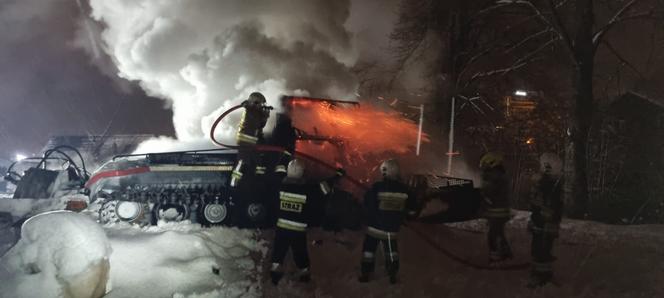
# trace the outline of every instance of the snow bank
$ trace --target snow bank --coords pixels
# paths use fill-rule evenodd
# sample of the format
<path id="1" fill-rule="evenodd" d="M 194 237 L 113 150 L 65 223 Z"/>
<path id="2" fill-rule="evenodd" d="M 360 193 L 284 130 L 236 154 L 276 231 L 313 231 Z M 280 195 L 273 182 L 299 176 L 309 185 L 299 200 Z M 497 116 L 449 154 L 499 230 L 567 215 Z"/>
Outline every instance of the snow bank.
<path id="1" fill-rule="evenodd" d="M 111 248 L 103 230 L 99 225 L 87 216 L 67 211 L 57 211 L 40 214 L 31 218 L 23 224 L 21 232 L 22 238 L 0 260 L 0 293 L 5 297 L 99 297 L 104 294 L 108 272 L 108 258 L 111 252 Z"/>
<path id="2" fill-rule="evenodd" d="M 66 207 L 66 202 L 73 197 L 66 197 L 47 199 L 0 199 L 0 212 L 9 212 L 15 217 L 23 217 L 40 213 L 47 211 L 62 210 Z"/>
<path id="3" fill-rule="evenodd" d="M 201 229 L 200 225 L 182 222 L 163 224 L 142 228 L 125 224 L 107 225 L 106 231 L 113 247 L 113 253 L 110 258 L 111 268 L 111 289 L 107 297 L 260 297 L 261 293 L 260 283 L 256 282 L 260 277 L 260 266 L 255 265 L 265 256 L 267 244 L 258 240 L 257 231 L 218 227 Z"/>

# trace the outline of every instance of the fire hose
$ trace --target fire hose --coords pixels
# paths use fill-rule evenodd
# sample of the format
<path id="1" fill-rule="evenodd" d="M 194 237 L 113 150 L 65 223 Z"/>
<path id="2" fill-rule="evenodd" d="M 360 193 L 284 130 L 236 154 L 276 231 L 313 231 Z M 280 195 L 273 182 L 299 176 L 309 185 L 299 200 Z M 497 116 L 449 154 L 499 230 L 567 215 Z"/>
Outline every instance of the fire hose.
<path id="1" fill-rule="evenodd" d="M 456 255 L 435 241 L 430 237 L 420 230 L 411 225 L 405 226 L 410 229 L 421 238 L 431 246 L 449 258 L 456 262 L 471 268 L 478 270 L 508 271 L 516 271 L 523 270 L 529 268 L 530 264 L 526 262 L 522 263 L 504 265 L 494 266 L 483 265 L 474 263 L 468 260 Z"/>
<path id="2" fill-rule="evenodd" d="M 449 258 L 461 264 L 477 270 L 522 270 L 528 268 L 529 263 L 523 263 L 496 267 L 476 264 L 454 254 L 443 247 L 420 230 L 410 225 L 406 225 L 415 233 L 426 242 Z M 253 146 L 246 146 L 226 144 L 216 139 L 215 134 L 216 129 L 223 119 L 232 112 L 243 107 L 242 105 L 236 105 L 227 110 L 218 117 L 213 124 L 210 131 L 210 138 L 214 144 L 225 148 L 243 150 L 253 150 L 261 152 L 282 152 L 287 149 L 277 146 L 260 144 Z M 336 172 L 337 167 L 331 165 L 320 159 L 300 151 L 295 150 L 295 155 L 306 159 Z M 344 176 L 343 178 L 360 188 L 366 190 L 366 186 L 357 180 L 349 176 Z"/>
<path id="3" fill-rule="evenodd" d="M 219 146 L 231 149 L 246 150 L 253 150 L 261 152 L 283 152 L 287 149 L 277 146 L 260 144 L 253 146 L 252 145 L 246 146 L 225 144 L 217 140 L 215 136 L 216 128 L 227 115 L 236 110 L 243 107 L 242 105 L 236 105 L 223 113 L 215 120 L 210 131 L 210 137 L 213 143 Z M 331 170 L 336 171 L 337 167 L 331 165 L 320 159 L 300 151 L 295 150 L 295 155 L 306 159 Z M 345 179 L 361 189 L 366 189 L 366 186 L 357 180 L 349 176 L 345 176 L 341 179 Z"/>

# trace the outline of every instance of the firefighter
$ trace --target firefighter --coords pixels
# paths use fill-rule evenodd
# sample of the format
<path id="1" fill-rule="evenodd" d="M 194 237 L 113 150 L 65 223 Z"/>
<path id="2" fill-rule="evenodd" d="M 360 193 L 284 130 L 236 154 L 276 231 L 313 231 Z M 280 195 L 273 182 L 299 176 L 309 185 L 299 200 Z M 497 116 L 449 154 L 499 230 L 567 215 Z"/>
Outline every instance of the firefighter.
<path id="1" fill-rule="evenodd" d="M 547 283 L 551 280 L 553 275 L 552 264 L 555 258 L 552 254 L 553 241 L 558 237 L 559 226 L 562 216 L 563 207 L 562 194 L 562 162 L 554 153 L 544 153 L 540 158 L 540 173 L 535 176 L 535 182 L 531 194 L 530 206 L 532 212 L 528 227 L 532 234 L 531 253 L 532 258 L 531 275 L 527 286 L 532 288 L 541 286 Z"/>
<path id="2" fill-rule="evenodd" d="M 483 205 L 484 217 L 487 219 L 489 227 L 488 233 L 489 255 L 489 264 L 495 264 L 514 257 L 513 256 L 510 246 L 505 236 L 504 228 L 506 223 L 510 220 L 510 204 L 508 191 L 509 185 L 509 181 L 503 163 L 503 158 L 502 154 L 494 152 L 489 152 L 482 157 L 480 161 L 481 176 L 482 184 L 480 190 L 483 200 Z"/>
<path id="3" fill-rule="evenodd" d="M 296 130 L 293 126 L 290 114 L 290 107 L 284 95 L 280 100 L 282 105 L 282 109 L 277 115 L 276 122 L 271 135 L 267 140 L 268 144 L 275 147 L 282 148 L 280 151 L 265 152 L 265 165 L 268 172 L 266 191 L 266 195 L 272 201 L 278 200 L 278 195 L 281 184 L 287 173 L 287 167 L 293 156 L 295 150 L 297 135 Z M 267 212 L 272 216 L 268 219 L 273 225 L 276 220 L 276 212 Z M 278 208 L 278 206 L 271 205 L 270 207 Z"/>
<path id="4" fill-rule="evenodd" d="M 260 92 L 254 92 L 241 104 L 245 108 L 240 122 L 236 136 L 237 145 L 241 146 L 238 155 L 238 162 L 232 174 L 231 186 L 237 187 L 246 174 L 253 175 L 257 174 L 260 175 L 265 173 L 265 167 L 259 161 L 257 154 L 251 150 L 255 145 L 263 143 L 263 129 L 266 124 L 269 117 L 269 113 L 272 107 L 267 106 L 265 97 Z"/>
<path id="5" fill-rule="evenodd" d="M 277 114 L 276 122 L 269 143 L 274 146 L 283 148 L 283 152 L 273 152 L 272 162 L 274 171 L 277 175 L 279 182 L 286 176 L 287 165 L 290 162 L 295 151 L 295 145 L 297 138 L 297 133 L 295 128 L 293 127 L 291 115 L 291 108 L 287 100 L 288 97 L 282 96 L 280 100 L 282 107 L 282 111 Z"/>
<path id="6" fill-rule="evenodd" d="M 287 176 L 282 185 L 279 195 L 279 205 L 277 213 L 277 224 L 271 260 L 272 264 L 270 273 L 272 283 L 277 285 L 283 276 L 282 263 L 289 249 L 292 249 L 293 258 L 298 269 L 298 280 L 305 283 L 310 281 L 309 259 L 307 248 L 307 228 L 313 217 L 321 214 L 325 196 L 331 192 L 333 185 L 344 173 L 343 169 L 338 169 L 336 175 L 317 184 L 305 184 L 304 173 L 305 169 L 302 160 L 294 159 L 288 164 Z"/>
<path id="7" fill-rule="evenodd" d="M 375 183 L 364 197 L 364 206 L 367 218 L 367 230 L 363 246 L 362 253 L 360 282 L 368 282 L 375 266 L 375 254 L 378 244 L 382 243 L 384 253 L 386 260 L 386 267 L 391 285 L 396 283 L 399 266 L 399 260 L 397 238 L 400 227 L 406 215 L 415 216 L 414 198 L 410 193 L 408 186 L 400 181 L 399 165 L 396 160 L 390 159 L 383 162 L 380 167 L 383 180 Z"/>
<path id="8" fill-rule="evenodd" d="M 260 92 L 253 92 L 242 104 L 244 111 L 236 135 L 236 141 L 239 146 L 237 164 L 232 172 L 230 185 L 233 187 L 235 202 L 244 213 L 234 219 L 237 225 L 243 227 L 253 227 L 265 224 L 267 212 L 265 205 L 268 199 L 266 174 L 268 170 L 263 158 L 263 154 L 254 150 L 255 145 L 264 144 L 263 131 L 272 108 L 266 105 L 266 98 Z"/>

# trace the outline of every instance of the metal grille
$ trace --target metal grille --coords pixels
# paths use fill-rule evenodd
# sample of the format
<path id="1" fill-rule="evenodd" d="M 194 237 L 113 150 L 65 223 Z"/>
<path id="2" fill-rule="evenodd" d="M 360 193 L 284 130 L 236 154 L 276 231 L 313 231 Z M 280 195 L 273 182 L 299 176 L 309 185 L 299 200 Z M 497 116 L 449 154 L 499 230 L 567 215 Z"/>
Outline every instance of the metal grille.
<path id="1" fill-rule="evenodd" d="M 429 187 L 434 188 L 440 188 L 452 186 L 464 186 L 473 187 L 473 181 L 470 179 L 451 177 L 436 175 L 428 175 L 426 176 Z"/>

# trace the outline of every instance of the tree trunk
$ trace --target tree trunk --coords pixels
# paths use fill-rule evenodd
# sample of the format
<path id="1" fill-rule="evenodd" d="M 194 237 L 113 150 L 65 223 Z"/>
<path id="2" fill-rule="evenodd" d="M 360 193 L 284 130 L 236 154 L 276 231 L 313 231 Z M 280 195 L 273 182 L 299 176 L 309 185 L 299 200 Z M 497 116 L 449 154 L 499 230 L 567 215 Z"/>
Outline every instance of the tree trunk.
<path id="1" fill-rule="evenodd" d="M 573 198 L 574 202 L 571 212 L 571 216 L 581 218 L 587 215 L 589 202 L 587 157 L 588 137 L 594 111 L 594 103 L 593 84 L 595 48 L 593 42 L 593 0 L 579 0 L 577 4 L 577 32 L 574 44 L 574 53 L 576 61 L 575 70 L 574 118 L 572 124 L 572 139 L 574 162 Z"/>

